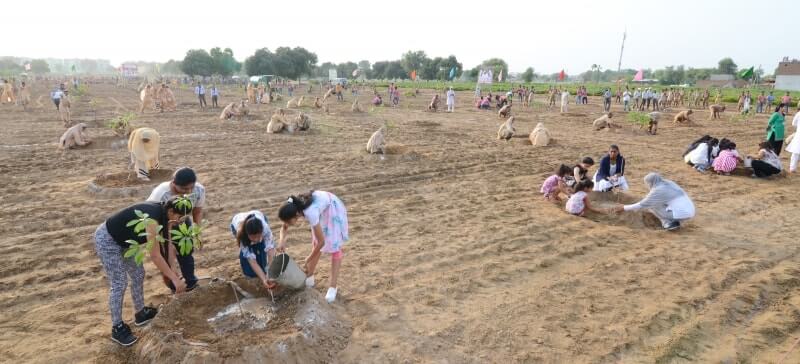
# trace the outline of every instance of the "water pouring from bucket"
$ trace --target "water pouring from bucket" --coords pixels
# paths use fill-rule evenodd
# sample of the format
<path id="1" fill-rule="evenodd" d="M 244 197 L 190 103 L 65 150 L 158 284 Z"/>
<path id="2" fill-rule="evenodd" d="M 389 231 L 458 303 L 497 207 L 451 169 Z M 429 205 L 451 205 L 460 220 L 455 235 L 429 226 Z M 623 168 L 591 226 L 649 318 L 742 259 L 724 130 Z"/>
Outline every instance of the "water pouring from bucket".
<path id="1" fill-rule="evenodd" d="M 306 275 L 289 255 L 285 253 L 275 255 L 268 269 L 269 279 L 275 281 L 280 285 L 292 289 L 301 289 L 305 287 L 305 283 Z"/>

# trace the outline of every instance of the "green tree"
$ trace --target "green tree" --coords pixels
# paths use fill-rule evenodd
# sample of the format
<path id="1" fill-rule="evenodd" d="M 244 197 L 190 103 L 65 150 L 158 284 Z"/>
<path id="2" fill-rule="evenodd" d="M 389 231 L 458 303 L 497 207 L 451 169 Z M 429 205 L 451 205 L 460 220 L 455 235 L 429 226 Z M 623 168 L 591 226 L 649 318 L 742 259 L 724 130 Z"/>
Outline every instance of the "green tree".
<path id="1" fill-rule="evenodd" d="M 367 60 L 363 60 L 358 62 L 358 68 L 363 72 L 365 72 L 370 71 L 371 67 L 370 62 Z"/>
<path id="2" fill-rule="evenodd" d="M 41 59 L 35 59 L 30 62 L 31 66 L 31 71 L 38 74 L 49 73 L 50 71 L 49 65 L 45 60 Z"/>
<path id="3" fill-rule="evenodd" d="M 224 77 L 228 77 L 239 71 L 241 68 L 241 64 L 234 57 L 233 52 L 229 47 L 222 50 L 218 47 L 216 47 L 211 49 L 209 53 L 213 61 L 213 73 Z"/>
<path id="4" fill-rule="evenodd" d="M 527 83 L 531 83 L 534 78 L 534 70 L 532 67 L 528 67 L 522 74 L 521 76 L 524 82 Z"/>
<path id="5" fill-rule="evenodd" d="M 439 73 L 436 78 L 439 79 L 449 79 L 450 70 L 453 68 L 457 68 L 454 77 L 455 78 L 459 77 L 463 71 L 463 66 L 457 59 L 454 55 L 450 55 L 439 63 Z"/>
<path id="6" fill-rule="evenodd" d="M 24 68 L 16 62 L 10 57 L 4 57 L 0 59 L 0 72 L 9 73 L 14 73 L 21 72 Z"/>
<path id="7" fill-rule="evenodd" d="M 337 72 L 339 77 L 350 78 L 352 78 L 352 75 L 354 71 L 358 68 L 357 64 L 353 62 L 344 62 L 346 63 L 341 63 L 336 66 Z"/>
<path id="8" fill-rule="evenodd" d="M 402 67 L 408 74 L 416 69 L 419 74 L 423 66 L 429 59 L 424 51 L 418 50 L 420 51 L 409 51 L 403 54 L 400 61 Z"/>
<path id="9" fill-rule="evenodd" d="M 330 62 L 323 62 L 316 70 L 316 76 L 318 77 L 327 79 L 329 76 L 329 70 L 332 69 L 336 69 L 336 65 L 334 63 Z"/>
<path id="10" fill-rule="evenodd" d="M 161 64 L 160 70 L 162 74 L 175 75 L 182 74 L 181 67 L 181 61 L 177 61 L 171 59 L 162 65 Z"/>
<path id="11" fill-rule="evenodd" d="M 244 63 L 245 71 L 248 76 L 261 75 L 275 74 L 275 69 L 273 65 L 274 54 L 267 48 L 262 48 L 257 50 L 256 50 L 254 54 L 246 59 Z"/>
<path id="12" fill-rule="evenodd" d="M 721 59 L 718 63 L 718 72 L 722 74 L 736 74 L 738 67 L 730 57 L 728 57 Z"/>
<path id="13" fill-rule="evenodd" d="M 443 61 L 442 57 L 437 57 L 433 59 L 425 59 L 420 69 L 418 69 L 418 75 L 423 79 L 431 80 L 440 78 L 438 76 L 441 66 L 440 66 Z"/>
<path id="14" fill-rule="evenodd" d="M 279 47 L 275 53 L 275 64 L 281 67 L 276 67 L 276 71 L 282 76 L 292 79 L 298 79 L 304 75 L 311 76 L 317 63 L 317 55 L 301 47 L 290 48 L 288 47 Z"/>
<path id="15" fill-rule="evenodd" d="M 497 58 L 492 58 L 482 62 L 482 67 L 492 70 L 495 75 L 502 69 L 506 74 L 508 71 L 508 65 L 503 59 Z"/>
<path id="16" fill-rule="evenodd" d="M 389 64 L 389 61 L 378 61 L 380 62 L 375 62 L 372 66 L 371 70 L 368 72 L 367 77 L 371 79 L 379 79 L 386 78 L 386 70 Z"/>
<path id="17" fill-rule="evenodd" d="M 202 49 L 194 49 L 188 51 L 181 65 L 181 70 L 186 74 L 190 76 L 200 75 L 201 76 L 211 76 L 214 72 L 214 59 L 210 56 L 208 52 Z"/>
<path id="18" fill-rule="evenodd" d="M 409 79 L 410 77 L 408 73 L 406 73 L 401 61 L 390 61 L 387 65 L 383 77 L 387 79 Z"/>

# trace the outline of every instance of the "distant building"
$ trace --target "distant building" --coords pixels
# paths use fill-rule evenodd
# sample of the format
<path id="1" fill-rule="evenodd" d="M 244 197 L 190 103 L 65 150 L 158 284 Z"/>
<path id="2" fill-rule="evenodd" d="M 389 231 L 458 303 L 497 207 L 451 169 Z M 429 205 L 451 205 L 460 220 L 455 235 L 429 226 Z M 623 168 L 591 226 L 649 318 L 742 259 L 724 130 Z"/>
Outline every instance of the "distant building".
<path id="1" fill-rule="evenodd" d="M 124 77 L 136 77 L 138 74 L 138 67 L 136 64 L 130 63 L 126 63 L 121 65 L 120 69 Z"/>
<path id="2" fill-rule="evenodd" d="M 778 67 L 775 72 L 775 84 L 774 88 L 779 90 L 800 91 L 800 61 L 796 59 L 789 60 L 788 57 L 784 57 L 783 61 L 779 63 Z"/>
<path id="3" fill-rule="evenodd" d="M 700 80 L 696 81 L 696 87 L 701 88 L 741 88 L 747 86 L 747 81 L 743 80 L 736 80 L 735 75 L 727 74 L 713 74 L 706 80 Z"/>
<path id="4" fill-rule="evenodd" d="M 712 81 L 731 81 L 735 80 L 735 76 L 731 74 L 711 74 L 709 80 Z"/>

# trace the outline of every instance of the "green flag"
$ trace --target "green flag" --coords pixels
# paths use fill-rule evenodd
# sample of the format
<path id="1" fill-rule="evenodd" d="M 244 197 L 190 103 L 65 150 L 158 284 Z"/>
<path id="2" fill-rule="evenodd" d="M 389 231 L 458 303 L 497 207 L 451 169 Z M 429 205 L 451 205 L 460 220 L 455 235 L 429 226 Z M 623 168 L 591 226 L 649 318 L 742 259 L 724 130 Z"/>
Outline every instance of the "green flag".
<path id="1" fill-rule="evenodd" d="M 71 66 L 71 71 L 74 72 L 75 72 L 76 68 L 74 64 Z"/>
<path id="2" fill-rule="evenodd" d="M 739 77 L 742 79 L 749 79 L 753 77 L 754 69 L 754 67 L 750 67 L 749 69 L 746 69 L 742 71 L 739 73 Z"/>

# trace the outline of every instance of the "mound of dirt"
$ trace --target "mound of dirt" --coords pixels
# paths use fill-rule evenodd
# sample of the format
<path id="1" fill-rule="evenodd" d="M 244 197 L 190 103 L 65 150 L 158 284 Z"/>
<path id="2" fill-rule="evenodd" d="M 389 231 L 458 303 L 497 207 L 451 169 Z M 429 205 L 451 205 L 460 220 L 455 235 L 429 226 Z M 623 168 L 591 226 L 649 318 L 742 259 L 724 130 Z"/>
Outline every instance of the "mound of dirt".
<path id="1" fill-rule="evenodd" d="M 317 291 L 310 289 L 276 294 L 274 303 L 267 297 L 237 298 L 231 285 L 225 282 L 212 282 L 178 298 L 165 305 L 155 319 L 142 333 L 135 355 L 143 362 L 166 362 L 199 363 L 222 362 L 251 363 L 275 362 L 286 363 L 328 363 L 348 344 L 352 329 L 349 323 L 342 319 L 334 306 L 327 304 Z"/>

